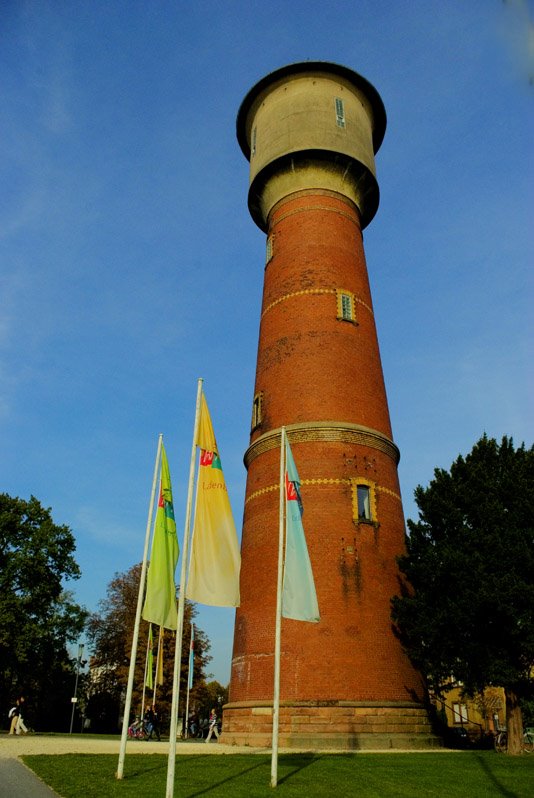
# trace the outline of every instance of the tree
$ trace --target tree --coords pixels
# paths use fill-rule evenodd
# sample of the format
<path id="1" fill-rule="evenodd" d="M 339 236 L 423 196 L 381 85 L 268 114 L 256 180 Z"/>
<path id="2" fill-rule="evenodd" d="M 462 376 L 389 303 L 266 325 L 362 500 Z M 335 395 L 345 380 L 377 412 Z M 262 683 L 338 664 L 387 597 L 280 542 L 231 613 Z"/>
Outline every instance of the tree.
<path id="1" fill-rule="evenodd" d="M 24 695 L 28 708 L 28 720 L 32 725 L 53 730 L 65 729 L 70 715 L 75 663 L 69 656 L 66 646 L 76 640 L 82 632 L 87 614 L 73 599 L 71 593 L 64 590 L 64 581 L 79 579 L 80 571 L 74 557 L 75 541 L 69 526 L 57 526 L 52 519 L 50 508 L 45 509 L 33 495 L 28 501 L 0 493 L 0 706 L 10 706 L 17 695 Z"/>
<path id="2" fill-rule="evenodd" d="M 227 703 L 229 690 L 228 687 L 223 687 L 219 682 L 215 681 L 205 682 L 199 686 L 195 696 L 195 709 L 199 719 L 208 719 L 212 709 L 216 708 L 220 719 L 222 706 Z"/>
<path id="3" fill-rule="evenodd" d="M 116 731 L 120 720 L 121 708 L 127 685 L 141 571 L 141 564 L 136 564 L 124 573 L 117 573 L 108 586 L 106 598 L 100 601 L 98 611 L 90 616 L 87 626 L 87 632 L 93 654 L 91 669 L 93 675 L 86 715 L 91 718 L 93 728 L 98 731 Z M 160 719 L 164 724 L 170 720 L 175 644 L 175 633 L 164 629 L 163 644 L 163 685 L 156 686 L 156 703 Z M 135 670 L 132 709 L 134 713 L 140 714 L 145 691 L 145 706 L 152 701 L 153 691 L 148 689 L 143 691 L 149 624 L 141 619 Z M 196 608 L 186 600 L 185 605 L 180 681 L 181 710 L 185 705 L 188 672 L 191 625 L 196 615 Z M 195 624 L 195 646 L 193 687 L 190 700 L 195 700 L 196 692 L 204 681 L 204 667 L 210 660 L 209 651 L 210 645 L 204 633 Z M 153 626 L 153 652 L 155 668 L 159 627 Z"/>
<path id="4" fill-rule="evenodd" d="M 521 752 L 522 724 L 521 703 L 526 704 L 533 692 L 534 640 L 534 448 L 514 448 L 513 441 L 505 436 L 500 444 L 484 435 L 465 458 L 461 456 L 452 464 L 450 472 L 437 468 L 427 489 L 417 486 L 415 497 L 419 512 L 418 522 L 408 521 L 407 554 L 399 559 L 400 568 L 411 588 L 405 585 L 402 595 L 393 599 L 393 618 L 400 637 L 413 662 L 428 679 L 429 686 L 439 695 L 452 675 L 463 683 L 466 694 L 471 695 L 489 686 L 501 686 L 505 690 L 509 753 Z"/>

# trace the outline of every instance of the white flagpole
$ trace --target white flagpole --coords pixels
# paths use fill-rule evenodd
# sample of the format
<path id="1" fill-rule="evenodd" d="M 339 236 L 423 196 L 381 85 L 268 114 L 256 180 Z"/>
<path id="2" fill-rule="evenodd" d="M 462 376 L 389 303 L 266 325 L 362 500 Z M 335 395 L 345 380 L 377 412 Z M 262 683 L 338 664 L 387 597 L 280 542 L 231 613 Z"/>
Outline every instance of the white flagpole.
<path id="1" fill-rule="evenodd" d="M 157 477 L 160 461 L 163 435 L 159 434 L 154 471 L 152 489 L 150 499 L 146 530 L 142 565 L 133 637 L 132 642 L 127 688 L 124 711 L 119 758 L 116 776 L 117 780 L 123 778 L 124 763 L 132 695 L 140 624 L 147 568 L 148 551 L 157 482 Z"/>
<path id="2" fill-rule="evenodd" d="M 278 755 L 279 718 L 280 692 L 280 661 L 281 639 L 281 615 L 284 543 L 285 477 L 285 427 L 281 428 L 280 469 L 280 491 L 279 514 L 279 539 L 278 562 L 276 615 L 275 638 L 274 669 L 273 718 L 271 776 L 270 787 L 277 787 Z"/>
<path id="3" fill-rule="evenodd" d="M 187 689 L 186 707 L 185 714 L 185 736 L 187 739 L 189 729 L 188 724 L 189 708 L 190 688 L 192 675 L 191 670 L 191 651 L 193 643 L 193 639 L 194 629 L 193 623 L 191 623 L 191 637 L 189 653 L 189 664 L 188 668 Z"/>
<path id="4" fill-rule="evenodd" d="M 180 682 L 180 672 L 184 616 L 187 566 L 194 484 L 196 453 L 203 379 L 199 379 L 198 381 L 193 439 L 189 478 L 182 556 L 177 625 L 175 647 L 170 733 L 166 791 L 166 798 L 173 798 L 176 750 L 177 726 L 177 718 L 179 702 Z"/>

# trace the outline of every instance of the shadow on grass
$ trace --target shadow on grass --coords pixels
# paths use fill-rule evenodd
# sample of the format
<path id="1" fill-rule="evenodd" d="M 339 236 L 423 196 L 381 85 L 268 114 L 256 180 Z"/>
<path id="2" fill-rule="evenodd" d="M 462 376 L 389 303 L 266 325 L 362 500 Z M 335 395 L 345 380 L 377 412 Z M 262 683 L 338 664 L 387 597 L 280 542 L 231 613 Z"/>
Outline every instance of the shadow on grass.
<path id="1" fill-rule="evenodd" d="M 289 780 L 296 774 L 318 761 L 320 757 L 312 754 L 306 755 L 284 755 L 279 758 L 279 766 L 285 770 L 289 768 L 289 772 L 278 778 L 277 783 L 281 784 Z M 197 798 L 210 792 L 216 788 L 229 784 L 259 768 L 264 767 L 271 762 L 271 756 L 262 758 L 251 766 L 242 768 L 239 772 L 211 784 L 207 787 L 188 794 L 187 798 Z M 204 758 L 200 756 L 195 758 Z"/>
<path id="2" fill-rule="evenodd" d="M 320 757 L 312 754 L 306 755 L 285 755 L 279 759 L 279 763 L 286 767 L 292 768 L 287 774 L 282 777 L 278 778 L 278 784 L 284 783 L 294 776 L 294 775 L 320 760 Z"/>
<path id="3" fill-rule="evenodd" d="M 213 783 L 203 789 L 194 792 L 188 793 L 187 798 L 195 798 L 198 796 L 204 795 L 225 784 L 229 784 L 242 776 L 255 770 L 265 765 L 265 760 L 263 759 L 250 767 L 243 768 L 239 773 L 234 773 L 230 776 Z"/>
<path id="4" fill-rule="evenodd" d="M 487 759 L 475 753 L 474 758 L 478 763 L 480 767 L 484 772 L 487 777 L 494 785 L 499 795 L 503 796 L 503 798 L 520 798 L 519 794 L 506 788 L 488 765 Z"/>

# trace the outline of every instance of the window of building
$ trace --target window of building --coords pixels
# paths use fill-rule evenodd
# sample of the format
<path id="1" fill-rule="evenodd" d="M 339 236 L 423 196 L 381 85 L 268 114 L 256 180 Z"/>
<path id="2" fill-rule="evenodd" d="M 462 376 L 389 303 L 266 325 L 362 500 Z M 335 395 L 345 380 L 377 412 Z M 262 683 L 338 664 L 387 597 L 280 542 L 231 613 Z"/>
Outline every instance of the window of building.
<path id="1" fill-rule="evenodd" d="M 260 426 L 262 422 L 263 397 L 263 393 L 259 391 L 259 393 L 255 395 L 253 402 L 252 418 L 251 429 L 253 430 Z"/>
<path id="2" fill-rule="evenodd" d="M 355 323 L 355 303 L 354 296 L 351 292 L 340 289 L 337 289 L 337 318 L 340 320 L 347 321 Z"/>
<path id="3" fill-rule="evenodd" d="M 358 520 L 371 521 L 370 496 L 370 488 L 366 485 L 357 485 Z"/>
<path id="4" fill-rule="evenodd" d="M 341 294 L 341 314 L 343 319 L 348 320 L 353 320 L 353 307 L 352 298 L 346 294 Z"/>
<path id="5" fill-rule="evenodd" d="M 342 127 L 340 128 L 345 128 L 345 120 L 344 105 L 343 100 L 339 98 L 335 98 L 335 102 L 336 122 L 337 126 Z"/>
<path id="6" fill-rule="evenodd" d="M 266 263 L 267 263 L 271 260 L 273 256 L 274 244 L 274 238 L 271 234 L 267 237 L 266 246 Z"/>
<path id="7" fill-rule="evenodd" d="M 375 484 L 363 478 L 356 478 L 351 480 L 352 484 L 353 504 L 353 518 L 355 522 L 377 524 L 376 499 Z"/>
<path id="8" fill-rule="evenodd" d="M 453 705 L 453 722 L 456 724 L 460 724 L 467 723 L 468 719 L 467 709 L 467 705 L 463 703 L 459 703 L 455 702 Z"/>
<path id="9" fill-rule="evenodd" d="M 256 145 L 257 129 L 258 128 L 254 127 L 252 132 L 251 141 L 251 156 L 254 156 L 256 151 Z"/>

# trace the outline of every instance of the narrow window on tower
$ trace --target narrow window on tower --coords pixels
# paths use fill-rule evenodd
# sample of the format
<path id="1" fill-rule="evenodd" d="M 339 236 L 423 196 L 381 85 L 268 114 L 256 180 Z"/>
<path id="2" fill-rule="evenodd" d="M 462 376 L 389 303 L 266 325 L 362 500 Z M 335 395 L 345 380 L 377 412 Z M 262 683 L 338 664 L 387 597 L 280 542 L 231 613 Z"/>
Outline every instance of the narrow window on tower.
<path id="1" fill-rule="evenodd" d="M 266 243 L 266 264 L 271 260 L 273 256 L 274 244 L 274 235 L 268 235 Z"/>
<path id="2" fill-rule="evenodd" d="M 344 105 L 343 100 L 339 98 L 335 98 L 336 123 L 338 127 L 345 128 L 345 118 Z"/>
<path id="3" fill-rule="evenodd" d="M 254 156 L 256 151 L 256 141 L 257 129 L 258 128 L 254 127 L 252 132 L 251 143 L 251 156 Z"/>
<path id="4" fill-rule="evenodd" d="M 255 430 L 255 429 L 261 425 L 262 421 L 262 416 L 263 394 L 264 393 L 260 392 L 255 395 L 253 402 L 252 418 L 251 427 L 251 431 Z"/>
<path id="5" fill-rule="evenodd" d="M 350 292 L 338 288 L 336 292 L 337 296 L 337 318 L 340 320 L 356 323 L 354 306 L 355 307 L 354 295 Z"/>
<path id="6" fill-rule="evenodd" d="M 366 485 L 357 485 L 358 520 L 363 521 L 371 521 L 370 498 L 370 488 Z"/>
<path id="7" fill-rule="evenodd" d="M 376 524 L 377 522 L 375 487 L 373 483 L 360 478 L 352 479 L 353 507 L 353 518 L 356 523 L 365 523 Z"/>

